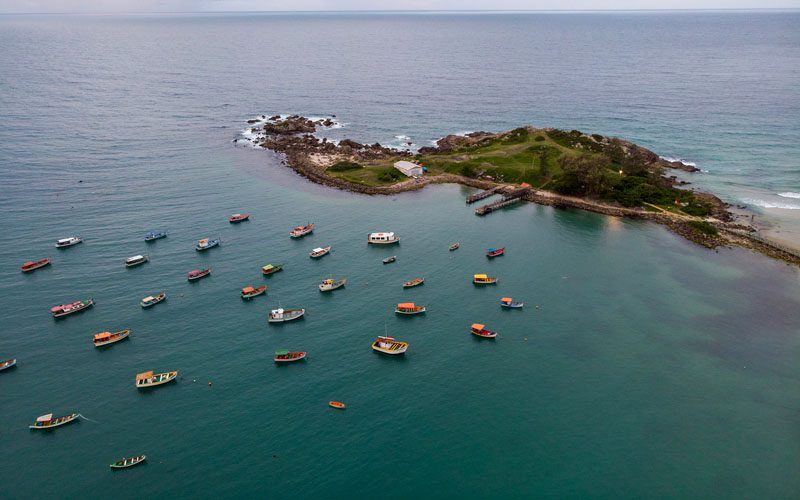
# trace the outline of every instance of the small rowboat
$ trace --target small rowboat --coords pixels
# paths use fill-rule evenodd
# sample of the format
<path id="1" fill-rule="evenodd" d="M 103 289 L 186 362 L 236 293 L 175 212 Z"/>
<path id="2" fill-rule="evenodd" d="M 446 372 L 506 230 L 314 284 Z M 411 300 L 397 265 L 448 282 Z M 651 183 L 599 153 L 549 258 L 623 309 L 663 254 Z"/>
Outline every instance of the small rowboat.
<path id="1" fill-rule="evenodd" d="M 250 286 L 242 288 L 241 295 L 242 299 L 247 300 L 257 296 L 265 293 L 268 288 L 264 285 L 257 287 L 250 287 Z"/>
<path id="2" fill-rule="evenodd" d="M 109 465 L 113 469 L 122 469 L 131 467 L 141 463 L 145 461 L 147 457 L 143 455 L 135 457 L 121 459 Z"/>
<path id="3" fill-rule="evenodd" d="M 330 252 L 332 247 L 328 246 L 329 247 L 319 248 L 315 248 L 310 252 L 309 256 L 312 258 L 319 258 L 329 253 Z"/>
<path id="4" fill-rule="evenodd" d="M 347 284 L 347 278 L 343 278 L 338 280 L 328 279 L 324 280 L 320 283 L 318 287 L 321 292 L 325 292 L 334 290 L 343 286 Z"/>
<path id="5" fill-rule="evenodd" d="M 506 247 L 501 247 L 503 248 L 488 248 L 486 254 L 487 258 L 493 258 L 504 254 L 505 248 Z"/>
<path id="6" fill-rule="evenodd" d="M 237 223 L 249 220 L 250 215 L 251 216 L 250 212 L 245 214 L 234 214 L 229 217 L 229 222 L 232 223 Z"/>
<path id="7" fill-rule="evenodd" d="M 187 277 L 188 281 L 192 281 L 200 279 L 211 274 L 211 269 L 206 269 L 204 270 L 193 270 L 188 273 Z"/>
<path id="8" fill-rule="evenodd" d="M 34 425 L 29 425 L 29 429 L 36 430 L 43 430 L 50 429 L 61 426 L 76 420 L 81 414 L 75 413 L 55 418 L 54 419 L 52 413 L 38 417 Z"/>
<path id="9" fill-rule="evenodd" d="M 144 298 L 141 300 L 140 304 L 142 308 L 148 308 L 166 299 L 166 295 L 165 292 L 162 292 L 157 295 L 153 296 L 152 295 Z"/>
<path id="10" fill-rule="evenodd" d="M 298 351 L 299 352 L 292 352 L 285 349 L 281 349 L 276 351 L 273 357 L 274 362 L 279 363 L 283 363 L 299 361 L 306 358 L 307 353 Z"/>
<path id="11" fill-rule="evenodd" d="M 11 359 L 0 362 L 0 371 L 16 366 L 17 361 L 16 357 Z"/>
<path id="12" fill-rule="evenodd" d="M 125 266 L 129 268 L 137 266 L 148 262 L 149 257 L 144 255 L 138 255 L 127 258 L 125 261 Z"/>
<path id="13" fill-rule="evenodd" d="M 165 231 L 149 231 L 144 237 L 144 241 L 148 242 L 155 241 L 155 240 L 167 237 L 167 232 Z"/>
<path id="14" fill-rule="evenodd" d="M 55 243 L 56 248 L 66 248 L 77 244 L 83 241 L 80 237 L 73 236 L 57 240 L 56 245 Z"/>
<path id="15" fill-rule="evenodd" d="M 291 238 L 300 238 L 313 232 L 315 226 L 311 222 L 306 225 L 302 226 L 298 226 L 292 229 L 289 234 Z"/>
<path id="16" fill-rule="evenodd" d="M 396 305 L 395 313 L 399 314 L 408 315 L 413 315 L 427 312 L 425 306 L 418 306 L 413 303 L 400 303 Z"/>
<path id="17" fill-rule="evenodd" d="M 167 372 L 156 374 L 152 371 L 146 371 L 148 372 L 143 372 L 136 375 L 136 382 L 135 384 L 137 388 L 145 388 L 158 386 L 173 381 L 177 376 L 178 372 L 176 371 Z"/>
<path id="18" fill-rule="evenodd" d="M 204 251 L 215 247 L 219 245 L 221 241 L 219 238 L 215 239 L 210 239 L 207 238 L 198 240 L 196 247 L 196 251 Z"/>
<path id="19" fill-rule="evenodd" d="M 305 309 L 301 308 L 297 309 L 288 309 L 278 308 L 280 309 L 271 310 L 268 316 L 268 322 L 272 323 L 285 322 L 295 320 L 301 317 L 305 314 Z"/>
<path id="20" fill-rule="evenodd" d="M 395 256 L 391 256 L 382 260 L 383 264 L 386 264 L 391 263 L 396 261 L 397 257 Z"/>
<path id="21" fill-rule="evenodd" d="M 94 335 L 93 342 L 95 347 L 99 347 L 111 344 L 127 338 L 131 330 L 126 329 L 126 330 L 119 331 L 114 333 L 108 332 L 102 332 Z"/>
<path id="22" fill-rule="evenodd" d="M 328 405 L 336 409 L 346 409 L 346 405 L 344 403 L 337 401 L 330 401 Z"/>
<path id="23" fill-rule="evenodd" d="M 51 263 L 51 259 L 46 258 L 35 262 L 31 261 L 25 262 L 21 267 L 21 272 L 30 272 L 48 265 Z"/>
<path id="24" fill-rule="evenodd" d="M 52 307 L 50 312 L 53 314 L 54 318 L 58 318 L 81 311 L 92 306 L 94 303 L 92 298 L 88 298 L 90 299 L 76 301 L 70 304 L 64 304 Z"/>
<path id="25" fill-rule="evenodd" d="M 497 284 L 497 277 L 490 277 L 485 274 L 475 274 L 473 278 L 473 283 L 478 285 L 489 284 Z"/>
<path id="26" fill-rule="evenodd" d="M 390 355 L 398 355 L 403 354 L 407 351 L 409 344 L 405 342 L 396 341 L 393 337 L 385 336 L 379 336 L 372 344 L 372 348 L 374 351 Z"/>
<path id="27" fill-rule="evenodd" d="M 415 278 L 415 279 L 408 281 L 404 282 L 403 284 L 403 288 L 409 288 L 417 286 L 424 284 L 424 278 Z"/>
<path id="28" fill-rule="evenodd" d="M 458 249 L 460 247 L 460 243 L 458 242 L 453 242 L 449 247 L 449 251 L 453 251 Z"/>
<path id="29" fill-rule="evenodd" d="M 518 302 L 511 300 L 513 299 L 509 297 L 505 297 L 500 299 L 500 301 L 501 307 L 508 308 L 521 308 L 525 305 L 524 304 L 523 302 Z"/>
<path id="30" fill-rule="evenodd" d="M 484 338 L 494 338 L 497 336 L 497 332 L 492 331 L 485 328 L 485 325 L 481 324 L 471 324 L 471 333 L 477 336 Z"/>
<path id="31" fill-rule="evenodd" d="M 278 272 L 282 270 L 283 266 L 282 264 L 268 264 L 264 266 L 261 269 L 263 275 L 270 275 L 274 273 Z"/>

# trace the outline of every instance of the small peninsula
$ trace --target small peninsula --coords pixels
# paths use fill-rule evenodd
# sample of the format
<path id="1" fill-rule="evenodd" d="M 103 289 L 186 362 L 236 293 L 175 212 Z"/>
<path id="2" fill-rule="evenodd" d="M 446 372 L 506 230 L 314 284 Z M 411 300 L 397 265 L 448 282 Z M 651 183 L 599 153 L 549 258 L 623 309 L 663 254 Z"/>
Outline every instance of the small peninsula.
<path id="1" fill-rule="evenodd" d="M 710 193 L 687 189 L 687 183 L 670 174 L 671 169 L 694 173 L 698 168 L 678 161 L 667 161 L 654 152 L 625 140 L 594 134 L 550 128 L 521 127 L 505 132 L 477 132 L 443 137 L 433 146 L 420 148 L 417 152 L 375 144 L 364 144 L 348 139 L 335 142 L 316 135 L 319 129 L 330 128 L 337 123 L 331 118 L 313 119 L 297 115 L 288 116 L 276 115 L 248 120 L 250 141 L 255 145 L 283 155 L 285 164 L 313 182 L 358 193 L 388 195 L 421 188 L 432 183 L 456 183 L 555 207 L 574 208 L 615 216 L 650 220 L 662 224 L 689 240 L 712 249 L 721 246 L 741 246 L 800 266 L 800 255 L 758 236 L 748 216 L 734 213 L 729 205 Z M 407 177 L 393 165 L 402 160 L 413 162 L 426 170 L 422 176 Z"/>

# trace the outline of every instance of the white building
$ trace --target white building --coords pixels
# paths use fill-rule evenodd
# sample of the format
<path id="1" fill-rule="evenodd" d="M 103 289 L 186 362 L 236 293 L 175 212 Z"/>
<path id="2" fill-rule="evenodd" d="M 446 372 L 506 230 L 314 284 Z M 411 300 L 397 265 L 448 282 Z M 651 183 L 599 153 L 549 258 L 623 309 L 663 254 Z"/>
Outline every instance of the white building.
<path id="1" fill-rule="evenodd" d="M 394 163 L 394 167 L 398 170 L 405 175 L 409 177 L 420 177 L 423 173 L 423 167 L 419 165 L 412 162 L 406 161 L 399 161 Z"/>

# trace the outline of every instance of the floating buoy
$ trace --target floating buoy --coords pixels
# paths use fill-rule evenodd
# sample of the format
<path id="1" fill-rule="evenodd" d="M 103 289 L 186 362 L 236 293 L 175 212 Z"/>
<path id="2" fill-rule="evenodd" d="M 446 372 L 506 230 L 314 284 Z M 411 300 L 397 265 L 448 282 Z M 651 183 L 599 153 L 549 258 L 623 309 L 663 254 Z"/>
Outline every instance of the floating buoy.
<path id="1" fill-rule="evenodd" d="M 208 383 L 208 386 L 212 386 L 212 382 L 210 380 Z"/>

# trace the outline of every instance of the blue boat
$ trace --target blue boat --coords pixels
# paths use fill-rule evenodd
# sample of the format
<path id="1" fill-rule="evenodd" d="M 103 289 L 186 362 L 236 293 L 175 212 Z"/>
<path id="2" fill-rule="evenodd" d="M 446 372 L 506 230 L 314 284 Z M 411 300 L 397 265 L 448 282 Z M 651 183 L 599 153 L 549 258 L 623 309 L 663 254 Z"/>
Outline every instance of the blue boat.
<path id="1" fill-rule="evenodd" d="M 219 239 L 210 239 L 209 238 L 198 240 L 196 247 L 196 251 L 204 251 L 219 245 L 221 240 Z"/>
<path id="2" fill-rule="evenodd" d="M 151 231 L 145 234 L 144 240 L 148 242 L 163 238 L 167 236 L 167 232 L 165 231 Z"/>

